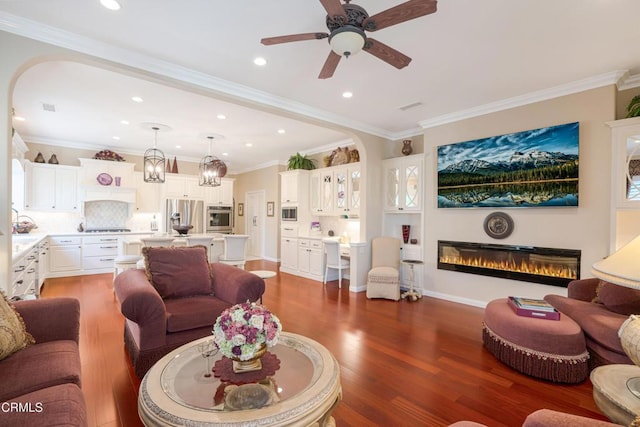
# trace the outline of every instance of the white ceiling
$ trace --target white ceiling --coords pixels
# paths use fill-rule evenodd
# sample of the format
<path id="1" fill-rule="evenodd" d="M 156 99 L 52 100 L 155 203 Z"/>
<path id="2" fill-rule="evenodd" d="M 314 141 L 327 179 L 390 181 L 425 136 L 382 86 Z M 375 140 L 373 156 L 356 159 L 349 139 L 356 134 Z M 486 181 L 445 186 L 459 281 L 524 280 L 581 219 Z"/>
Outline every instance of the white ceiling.
<path id="1" fill-rule="evenodd" d="M 436 13 L 368 34 L 414 59 L 409 66 L 399 71 L 364 51 L 341 61 L 332 79 L 316 79 L 329 51 L 326 39 L 267 46 L 259 44 L 262 37 L 311 32 L 325 32 L 325 11 L 318 0 L 283 0 L 272 2 L 247 0 L 219 1 L 120 0 L 122 10 L 115 12 L 103 8 L 97 0 L 0 1 L 0 29 L 56 44 L 219 93 L 227 102 L 127 75 L 71 63 L 43 63 L 29 70 L 19 79 L 14 94 L 15 112 L 28 120 L 14 124 L 26 140 L 141 151 L 153 144 L 153 133 L 140 127 L 141 122 L 157 122 L 172 126 L 172 131 L 158 135 L 158 146 L 173 156 L 196 159 L 207 153 L 206 134 L 221 135 L 214 143 L 214 154 L 227 152 L 232 171 L 242 171 L 267 162 L 283 161 L 296 151 L 307 152 L 348 142 L 348 134 L 317 125 L 319 120 L 364 131 L 393 140 L 421 133 L 421 127 L 546 96 L 616 82 L 637 82 L 640 71 L 640 0 L 441 0 Z M 372 15 L 403 1 L 361 0 L 356 2 Z M 308 123 L 263 111 L 265 107 L 302 114 Z M 42 103 L 56 104 L 56 113 L 42 112 Z M 252 61 L 258 55 L 269 61 L 265 67 L 255 66 Z M 129 97 L 140 94 L 146 102 L 134 105 Z M 349 100 L 340 96 L 347 89 L 355 95 Z M 403 111 L 400 107 L 415 103 L 422 105 Z M 119 123 L 123 118 L 132 122 L 127 127 Z M 215 119 L 220 112 L 227 116 L 226 120 Z M 280 128 L 286 129 L 284 136 L 274 132 Z M 246 107 L 260 103 L 260 110 Z"/>

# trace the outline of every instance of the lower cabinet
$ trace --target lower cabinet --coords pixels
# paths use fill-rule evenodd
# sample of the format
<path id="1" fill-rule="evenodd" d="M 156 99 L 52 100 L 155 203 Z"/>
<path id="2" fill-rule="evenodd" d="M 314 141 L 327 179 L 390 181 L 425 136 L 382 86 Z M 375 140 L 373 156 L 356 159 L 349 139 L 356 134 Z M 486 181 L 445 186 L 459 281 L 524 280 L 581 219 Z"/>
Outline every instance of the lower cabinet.
<path id="1" fill-rule="evenodd" d="M 82 237 L 70 236 L 72 237 L 58 236 L 50 237 L 49 262 L 49 271 L 52 276 L 57 277 L 68 275 L 67 273 L 76 272 L 80 274 L 83 266 L 82 259 Z"/>
<path id="2" fill-rule="evenodd" d="M 34 247 L 20 259 L 13 263 L 12 268 L 12 283 L 9 292 L 9 297 L 18 297 L 23 298 L 28 295 L 36 295 L 36 287 L 38 263 L 38 248 Z"/>
<path id="3" fill-rule="evenodd" d="M 323 280 L 324 260 L 322 244 L 321 240 L 299 239 L 298 244 L 298 272 L 307 277 L 317 280 Z"/>
<path id="4" fill-rule="evenodd" d="M 295 271 L 297 271 L 298 265 L 298 239 L 289 237 L 285 237 L 281 239 L 281 271 L 295 274 Z"/>
<path id="5" fill-rule="evenodd" d="M 118 236 L 88 236 L 82 238 L 82 266 L 83 270 L 95 270 L 96 273 L 113 271 L 114 266 L 114 261 L 118 254 Z"/>

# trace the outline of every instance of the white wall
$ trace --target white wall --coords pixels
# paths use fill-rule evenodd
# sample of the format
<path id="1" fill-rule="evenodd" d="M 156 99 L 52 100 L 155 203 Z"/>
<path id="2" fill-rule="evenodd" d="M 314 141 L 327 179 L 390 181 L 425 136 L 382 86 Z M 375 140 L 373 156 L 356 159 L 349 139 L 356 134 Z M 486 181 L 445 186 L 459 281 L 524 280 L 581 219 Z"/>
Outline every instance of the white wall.
<path id="1" fill-rule="evenodd" d="M 527 245 L 582 250 L 581 277 L 591 277 L 589 266 L 609 253 L 611 133 L 604 123 L 615 118 L 615 87 L 609 86 L 427 129 L 424 133 L 426 175 L 425 212 L 425 269 L 423 281 L 427 293 L 453 300 L 481 306 L 494 299 L 511 295 L 542 297 L 548 293 L 567 294 L 564 288 L 454 272 L 437 269 L 437 240 L 446 240 Z M 485 216 L 499 209 L 438 209 L 436 203 L 436 146 L 566 123 L 580 121 L 580 143 L 579 208 L 519 208 L 506 210 L 515 222 L 513 235 L 498 242 L 484 233 L 483 224 Z"/>

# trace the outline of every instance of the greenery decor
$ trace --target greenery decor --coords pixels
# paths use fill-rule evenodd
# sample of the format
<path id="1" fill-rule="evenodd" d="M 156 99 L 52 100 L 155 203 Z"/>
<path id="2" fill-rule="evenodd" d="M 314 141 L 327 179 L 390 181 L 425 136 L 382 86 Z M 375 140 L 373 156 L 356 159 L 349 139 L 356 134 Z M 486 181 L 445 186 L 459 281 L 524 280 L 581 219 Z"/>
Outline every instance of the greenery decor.
<path id="1" fill-rule="evenodd" d="M 627 113 L 627 118 L 630 118 L 640 116 L 640 95 L 635 95 L 632 99 L 626 109 Z"/>
<path id="2" fill-rule="evenodd" d="M 290 157 L 288 161 L 288 170 L 301 169 L 308 170 L 312 170 L 316 168 L 316 166 L 313 159 L 308 158 L 306 155 L 302 155 L 298 152 Z"/>

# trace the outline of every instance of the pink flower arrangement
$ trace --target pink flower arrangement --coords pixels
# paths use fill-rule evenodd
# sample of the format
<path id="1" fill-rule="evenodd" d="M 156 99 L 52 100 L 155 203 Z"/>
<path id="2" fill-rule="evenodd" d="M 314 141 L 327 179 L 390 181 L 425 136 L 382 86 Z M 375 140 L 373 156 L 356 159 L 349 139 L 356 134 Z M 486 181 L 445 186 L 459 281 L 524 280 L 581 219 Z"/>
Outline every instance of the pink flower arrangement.
<path id="1" fill-rule="evenodd" d="M 250 302 L 235 305 L 223 311 L 216 321 L 213 328 L 214 342 L 224 356 L 245 361 L 253 358 L 257 350 L 263 346 L 272 347 L 277 343 L 282 327 L 279 319 L 264 307 L 255 303 Z"/>

